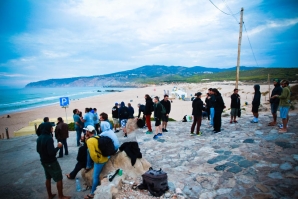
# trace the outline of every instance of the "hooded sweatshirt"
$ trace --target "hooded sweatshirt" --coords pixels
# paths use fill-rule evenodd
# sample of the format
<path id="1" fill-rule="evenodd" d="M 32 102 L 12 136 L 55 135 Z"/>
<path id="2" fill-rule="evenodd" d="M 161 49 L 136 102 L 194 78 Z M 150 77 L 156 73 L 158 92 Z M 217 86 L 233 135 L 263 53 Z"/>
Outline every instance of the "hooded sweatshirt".
<path id="1" fill-rule="evenodd" d="M 215 111 L 220 111 L 222 112 L 225 107 L 225 105 L 222 97 L 220 92 L 217 92 L 215 96 L 215 100 L 214 107 Z"/>
<path id="2" fill-rule="evenodd" d="M 110 128 L 110 124 L 108 122 L 104 121 L 102 121 L 100 125 L 100 127 L 102 131 L 103 132 L 99 135 L 102 136 L 106 136 L 112 139 L 114 144 L 115 150 L 116 151 L 118 150 L 119 146 L 120 146 L 119 141 L 115 133 Z"/>
<path id="3" fill-rule="evenodd" d="M 258 85 L 254 85 L 255 92 L 254 97 L 252 103 L 253 106 L 259 106 L 260 105 L 261 97 L 260 86 Z"/>
<path id="4" fill-rule="evenodd" d="M 145 109 L 145 113 L 143 114 L 147 115 L 151 115 L 151 114 L 153 110 L 153 106 L 154 104 L 151 97 L 148 96 L 146 99 Z"/>
<path id="5" fill-rule="evenodd" d="M 283 90 L 280 85 L 280 80 L 278 80 L 276 85 L 273 86 L 275 86 L 273 90 L 272 89 L 271 97 L 275 95 L 281 95 Z M 279 98 L 270 98 L 270 103 L 273 104 L 279 105 L 279 100 L 280 102 Z"/>
<path id="6" fill-rule="evenodd" d="M 119 109 L 119 117 L 120 121 L 124 119 L 128 119 L 129 117 L 129 115 L 128 108 L 126 107 L 124 102 L 121 102 L 121 105 Z"/>
<path id="7" fill-rule="evenodd" d="M 284 107 L 290 107 L 291 105 L 290 101 L 291 91 L 289 86 L 284 87 L 282 88 L 282 92 L 280 96 L 278 98 L 280 99 L 279 106 Z"/>
<path id="8" fill-rule="evenodd" d="M 45 122 L 43 126 L 43 130 L 40 136 L 38 137 L 37 142 L 37 152 L 39 153 L 40 157 L 40 162 L 48 164 L 57 161 L 56 154 L 59 149 L 57 146 L 55 149 L 54 145 L 54 141 L 52 137 L 52 131 L 51 133 L 52 126 L 50 122 Z"/>
<path id="9" fill-rule="evenodd" d="M 201 99 L 197 97 L 193 100 L 192 105 L 192 109 L 193 107 L 192 114 L 194 116 L 196 116 L 201 117 L 202 115 L 203 107 L 203 103 Z"/>

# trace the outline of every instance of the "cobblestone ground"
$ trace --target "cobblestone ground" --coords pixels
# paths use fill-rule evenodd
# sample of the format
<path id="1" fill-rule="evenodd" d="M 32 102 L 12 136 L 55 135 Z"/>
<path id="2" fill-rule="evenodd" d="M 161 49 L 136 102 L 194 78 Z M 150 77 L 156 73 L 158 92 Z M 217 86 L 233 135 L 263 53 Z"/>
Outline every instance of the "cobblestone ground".
<path id="1" fill-rule="evenodd" d="M 161 168 L 168 173 L 170 189 L 174 193 L 176 188 L 180 188 L 186 198 L 241 198 L 245 199 L 254 198 L 298 198 L 298 116 L 292 113 L 289 125 L 289 133 L 279 134 L 277 127 L 266 126 L 270 120 L 269 115 L 261 115 L 259 124 L 251 124 L 248 116 L 244 116 L 238 120 L 238 124 L 230 124 L 228 116 L 223 118 L 222 133 L 214 135 L 207 124 L 207 120 L 203 120 L 202 130 L 203 136 L 189 136 L 191 123 L 175 122 L 169 122 L 168 129 L 169 131 L 157 140 L 152 139 L 153 135 L 146 135 L 141 128 L 124 139 L 122 133 L 117 134 L 121 143 L 134 140 L 138 141 L 143 155 L 152 165 L 156 169 Z M 46 198 L 45 179 L 43 170 L 36 149 L 36 136 L 32 135 L 8 140 L 0 140 L 0 197 L 8 199 L 13 198 Z M 71 132 L 68 140 L 69 148 L 69 155 L 58 159 L 64 174 L 71 172 L 76 162 L 77 148 L 75 144 L 75 133 Z M 75 181 L 64 178 L 63 182 L 65 195 L 69 195 L 73 198 L 81 198 L 89 192 L 75 192 Z M 51 182 L 53 193 L 57 193 L 55 183 Z M 77 177 L 81 178 L 80 172 Z"/>

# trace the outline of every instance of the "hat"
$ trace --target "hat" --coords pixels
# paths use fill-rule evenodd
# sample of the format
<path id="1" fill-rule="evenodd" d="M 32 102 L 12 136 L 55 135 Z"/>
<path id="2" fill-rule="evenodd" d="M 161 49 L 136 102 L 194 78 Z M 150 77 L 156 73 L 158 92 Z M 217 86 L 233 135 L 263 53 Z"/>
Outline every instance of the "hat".
<path id="1" fill-rule="evenodd" d="M 95 130 L 94 126 L 90 125 L 86 126 L 88 127 L 82 128 L 85 130 L 91 132 Z"/>
<path id="2" fill-rule="evenodd" d="M 117 106 L 118 104 L 116 101 L 115 105 Z"/>
<path id="3" fill-rule="evenodd" d="M 275 78 L 277 79 L 273 79 L 274 82 L 279 82 L 279 79 Z"/>
<path id="4" fill-rule="evenodd" d="M 194 95 L 197 96 L 201 96 L 203 94 L 200 92 L 198 92 Z"/>

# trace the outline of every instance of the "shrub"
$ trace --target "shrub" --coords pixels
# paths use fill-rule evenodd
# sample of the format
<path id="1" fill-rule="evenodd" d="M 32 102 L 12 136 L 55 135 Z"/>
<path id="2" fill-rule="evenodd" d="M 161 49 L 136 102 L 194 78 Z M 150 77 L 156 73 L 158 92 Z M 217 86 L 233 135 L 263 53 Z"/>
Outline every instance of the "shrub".
<path id="1" fill-rule="evenodd" d="M 177 121 L 173 119 L 174 118 L 169 118 L 168 121 L 170 122 Z M 152 117 L 149 119 L 152 121 L 154 121 L 154 118 Z"/>
<path id="2" fill-rule="evenodd" d="M 75 126 L 74 122 L 72 122 L 68 124 L 68 127 L 69 131 L 74 131 L 75 130 Z"/>

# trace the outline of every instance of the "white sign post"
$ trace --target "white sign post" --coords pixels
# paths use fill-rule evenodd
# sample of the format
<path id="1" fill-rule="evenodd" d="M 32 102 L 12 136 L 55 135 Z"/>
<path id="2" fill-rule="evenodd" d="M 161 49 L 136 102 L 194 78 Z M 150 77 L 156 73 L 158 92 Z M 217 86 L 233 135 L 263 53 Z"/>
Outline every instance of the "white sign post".
<path id="1" fill-rule="evenodd" d="M 66 119 L 66 123 L 68 123 L 67 116 L 66 108 L 68 108 L 69 102 L 69 98 L 67 97 L 61 97 L 59 101 L 60 101 L 60 106 L 63 108 L 65 108 Z"/>

